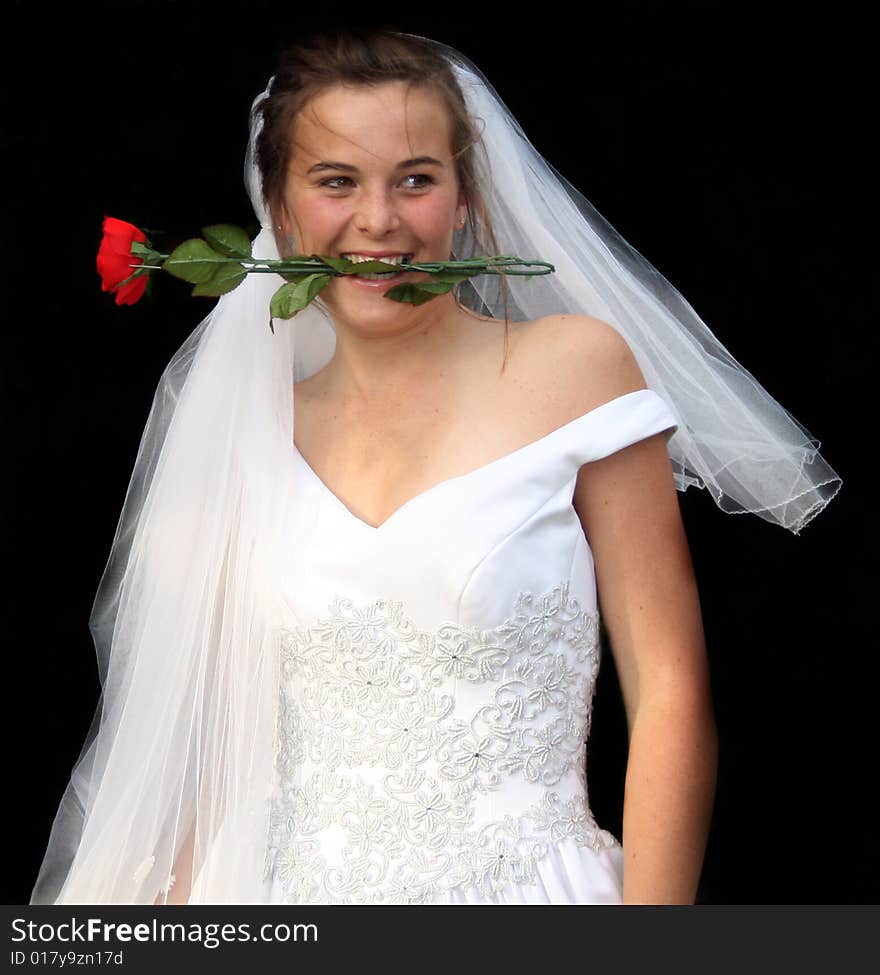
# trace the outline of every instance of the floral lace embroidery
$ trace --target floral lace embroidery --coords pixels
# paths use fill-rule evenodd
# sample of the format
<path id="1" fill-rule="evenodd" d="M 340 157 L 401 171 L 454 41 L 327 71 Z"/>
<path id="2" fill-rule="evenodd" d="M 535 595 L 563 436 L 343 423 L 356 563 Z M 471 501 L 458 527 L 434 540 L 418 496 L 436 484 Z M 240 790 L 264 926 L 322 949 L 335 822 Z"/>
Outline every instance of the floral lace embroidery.
<path id="1" fill-rule="evenodd" d="M 278 878 L 289 903 L 429 903 L 449 889 L 474 885 L 487 897 L 507 882 L 535 883 L 535 863 L 546 854 L 548 844 L 568 838 L 596 850 L 620 844 L 613 835 L 598 827 L 588 807 L 584 744 L 589 736 L 592 699 L 599 667 L 598 613 L 580 609 L 564 581 L 537 599 L 527 591 L 518 596 L 512 617 L 488 632 L 447 623 L 435 631 L 420 631 L 403 612 L 402 604 L 381 600 L 360 608 L 341 596 L 334 601 L 329 615 L 308 628 L 283 630 L 281 644 L 282 688 L 277 726 L 275 762 L 278 785 L 272 803 L 265 873 Z M 496 792 L 512 779 L 544 787 L 540 797 L 520 814 L 486 822 L 475 822 L 475 797 Z M 486 699 L 466 719 L 456 713 L 455 681 L 486 686 Z M 316 837 L 325 831 L 342 844 L 341 862 L 329 864 Z M 574 773 L 578 793 L 563 800 L 551 787 L 566 778 L 569 791 Z M 352 770 L 377 768 L 380 783 Z M 305 762 L 311 769 L 297 782 Z"/>

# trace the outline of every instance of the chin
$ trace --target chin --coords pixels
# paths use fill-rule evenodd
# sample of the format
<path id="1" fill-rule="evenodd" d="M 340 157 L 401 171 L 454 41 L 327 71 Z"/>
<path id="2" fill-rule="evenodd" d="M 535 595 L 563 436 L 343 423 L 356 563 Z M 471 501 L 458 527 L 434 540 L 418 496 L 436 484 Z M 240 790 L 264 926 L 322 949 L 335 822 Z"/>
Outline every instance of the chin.
<path id="1" fill-rule="evenodd" d="M 379 291 L 372 292 L 367 291 L 359 295 L 348 295 L 341 299 L 337 296 L 324 301 L 331 314 L 350 321 L 355 321 L 362 326 L 378 325 L 396 320 L 417 306 L 388 299 Z"/>
<path id="2" fill-rule="evenodd" d="M 404 302 L 398 302 L 385 297 L 385 293 L 395 287 L 397 283 L 389 283 L 384 287 L 369 288 L 340 282 L 338 288 L 335 281 L 324 292 L 328 306 L 341 312 L 347 309 L 370 310 L 382 311 L 386 313 L 402 309 L 416 307 Z"/>

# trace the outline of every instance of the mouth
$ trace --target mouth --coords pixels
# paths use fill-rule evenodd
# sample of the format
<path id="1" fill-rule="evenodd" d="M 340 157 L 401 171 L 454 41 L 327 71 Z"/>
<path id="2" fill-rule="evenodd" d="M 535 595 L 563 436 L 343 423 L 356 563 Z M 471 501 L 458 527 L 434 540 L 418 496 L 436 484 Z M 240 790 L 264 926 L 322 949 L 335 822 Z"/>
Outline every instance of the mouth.
<path id="1" fill-rule="evenodd" d="M 380 262 L 384 264 L 395 264 L 410 263 L 414 257 L 414 253 L 400 254 L 390 254 L 379 257 L 359 254 L 350 252 L 339 255 L 355 263 Z M 361 281 L 380 282 L 384 281 L 388 282 L 400 280 L 408 272 L 402 270 L 398 271 L 386 271 L 349 275 L 345 277 Z"/>

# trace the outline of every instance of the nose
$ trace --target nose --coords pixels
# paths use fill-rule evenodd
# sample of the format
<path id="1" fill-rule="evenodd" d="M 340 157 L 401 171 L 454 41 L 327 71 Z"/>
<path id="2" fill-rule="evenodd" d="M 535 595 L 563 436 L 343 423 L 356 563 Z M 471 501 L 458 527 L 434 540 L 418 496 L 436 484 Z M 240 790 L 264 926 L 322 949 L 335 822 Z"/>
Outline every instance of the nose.
<path id="1" fill-rule="evenodd" d="M 386 188 L 377 187 L 371 190 L 366 189 L 360 194 L 354 216 L 354 221 L 359 231 L 374 237 L 380 238 L 396 230 L 399 225 L 399 217 L 392 194 Z"/>

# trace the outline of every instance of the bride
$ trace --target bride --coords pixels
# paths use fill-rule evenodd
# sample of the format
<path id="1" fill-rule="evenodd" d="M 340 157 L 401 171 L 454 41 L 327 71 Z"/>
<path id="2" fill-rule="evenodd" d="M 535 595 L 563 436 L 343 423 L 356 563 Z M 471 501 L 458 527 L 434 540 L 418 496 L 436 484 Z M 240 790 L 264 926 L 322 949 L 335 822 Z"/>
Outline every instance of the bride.
<path id="1" fill-rule="evenodd" d="M 435 41 L 384 31 L 316 36 L 291 48 L 253 109 L 246 177 L 261 226 L 252 254 L 262 260 L 299 253 L 410 263 L 504 253 L 554 263 L 555 274 L 513 282 L 486 274 L 418 305 L 384 297 L 395 284 L 432 279 L 426 272 L 336 277 L 303 312 L 266 328 L 276 275 L 254 273 L 221 300 L 175 355 L 160 382 L 90 623 L 101 663 L 102 700 L 59 810 L 30 903 L 262 903 L 278 899 L 278 776 L 300 771 L 322 747 L 297 725 L 303 716 L 285 710 L 277 621 L 289 614 L 289 589 L 315 585 L 309 565 L 290 568 L 329 504 L 358 536 L 377 542 L 359 580 L 379 579 L 410 536 L 404 517 L 425 512 L 441 490 L 564 437 L 586 419 L 611 418 L 608 454 L 578 466 L 571 500 L 582 542 L 588 540 L 630 729 L 622 846 L 582 810 L 592 845 L 575 902 L 694 903 L 716 785 L 717 743 L 698 595 L 675 489 L 706 487 L 724 511 L 749 511 L 797 532 L 826 505 L 840 484 L 806 432 L 723 348 L 681 297 L 534 150 L 489 84 L 465 57 Z M 303 792 L 301 805 L 283 808 L 284 830 L 302 844 L 283 865 L 329 898 L 340 875 L 361 878 L 337 902 L 387 902 L 377 858 L 391 877 L 396 857 L 477 856 L 466 831 L 442 847 L 362 839 L 331 861 L 340 823 L 326 795 Z M 534 859 L 562 857 L 565 841 L 530 846 L 525 881 L 492 890 L 512 899 L 533 897 Z M 568 551 L 550 531 L 538 538 L 548 562 Z M 321 831 L 296 833 L 312 803 L 322 808 Z M 421 588 L 439 590 L 445 566 L 439 558 Z M 291 501 L 292 467 L 311 485 Z M 335 547 L 328 557 L 341 569 L 355 552 Z M 578 735 L 589 733 L 589 710 L 580 703 Z M 305 688 L 327 705 L 327 684 Z M 367 740 L 345 740 L 345 747 L 367 750 Z M 635 405 L 651 420 L 636 429 Z M 544 889 L 541 902 L 567 902 Z M 388 760 L 377 748 L 367 764 Z"/>

